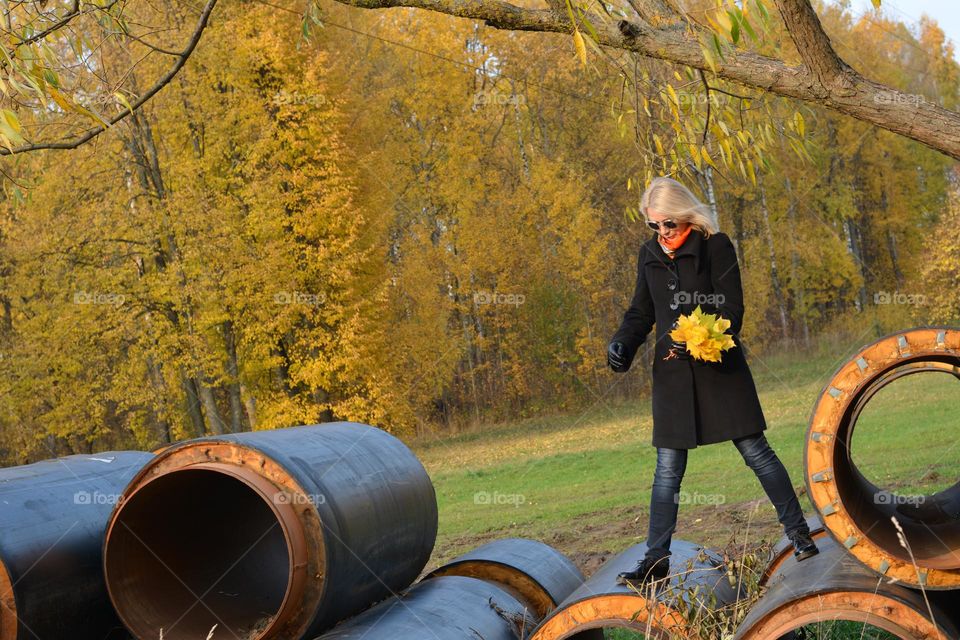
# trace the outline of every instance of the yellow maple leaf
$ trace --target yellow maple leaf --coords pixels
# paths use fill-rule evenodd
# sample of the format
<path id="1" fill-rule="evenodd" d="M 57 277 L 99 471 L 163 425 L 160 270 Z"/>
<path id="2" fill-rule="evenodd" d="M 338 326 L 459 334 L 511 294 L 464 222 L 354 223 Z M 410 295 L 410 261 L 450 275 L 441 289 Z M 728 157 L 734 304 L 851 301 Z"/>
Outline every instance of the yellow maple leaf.
<path id="1" fill-rule="evenodd" d="M 724 332 L 730 327 L 730 321 L 715 314 L 708 314 L 698 305 L 690 315 L 682 315 L 678 318 L 676 326 L 670 333 L 670 337 L 679 342 L 685 342 L 687 351 L 696 359 L 704 361 L 719 362 L 723 351 L 727 350 L 735 346 L 732 336 Z"/>
<path id="2" fill-rule="evenodd" d="M 679 342 L 690 342 L 693 338 L 689 332 L 697 326 L 697 321 L 690 316 L 682 315 L 678 318 L 677 327 L 670 332 L 671 338 Z"/>

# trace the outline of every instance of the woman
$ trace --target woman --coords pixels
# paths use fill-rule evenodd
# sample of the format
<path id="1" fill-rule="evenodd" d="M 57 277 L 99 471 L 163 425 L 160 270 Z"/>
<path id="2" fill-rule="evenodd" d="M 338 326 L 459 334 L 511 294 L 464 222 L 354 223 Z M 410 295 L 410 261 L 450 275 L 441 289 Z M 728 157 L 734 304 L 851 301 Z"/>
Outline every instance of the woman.
<path id="1" fill-rule="evenodd" d="M 818 553 L 785 467 L 765 439 L 766 424 L 739 337 L 744 312 L 740 274 L 735 250 L 729 237 L 718 230 L 713 213 L 682 184 L 666 176 L 653 179 L 642 196 L 640 207 L 648 226 L 657 232 L 640 247 L 634 295 L 620 327 L 608 345 L 608 365 L 616 372 L 627 372 L 635 355 L 654 325 L 657 329 L 652 370 L 653 445 L 658 449 L 651 496 L 647 551 L 634 570 L 618 574 L 619 583 L 663 579 L 668 573 L 671 538 L 676 526 L 680 486 L 686 467 L 687 451 L 697 446 L 732 440 L 746 463 L 756 474 L 792 543 L 797 561 Z M 720 363 L 692 359 L 682 344 L 673 342 L 669 335 L 679 315 L 690 313 L 699 305 L 705 313 L 715 313 L 729 321 L 735 347 L 723 352 Z"/>

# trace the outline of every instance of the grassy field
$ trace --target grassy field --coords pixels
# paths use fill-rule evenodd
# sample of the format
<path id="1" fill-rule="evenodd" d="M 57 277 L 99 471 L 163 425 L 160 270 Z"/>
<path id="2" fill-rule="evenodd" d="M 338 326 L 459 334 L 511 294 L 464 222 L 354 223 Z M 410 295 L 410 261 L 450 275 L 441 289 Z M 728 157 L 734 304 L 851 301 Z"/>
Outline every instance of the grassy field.
<path id="1" fill-rule="evenodd" d="M 588 576 L 611 555 L 645 539 L 655 451 L 650 442 L 652 425 L 648 397 L 628 402 L 600 402 L 581 412 L 482 427 L 442 439 L 422 439 L 411 444 L 435 482 L 440 510 L 440 532 L 430 568 L 488 540 L 517 536 L 539 539 L 569 555 Z M 863 473 L 881 486 L 905 494 L 931 492 L 950 486 L 960 471 L 956 407 L 960 405 L 960 382 L 945 373 L 924 373 L 899 380 L 881 392 L 865 409 L 854 438 L 854 456 Z M 758 481 L 731 442 L 723 442 L 691 450 L 682 487 L 691 503 L 681 504 L 676 539 L 729 548 L 779 539 L 783 532 Z M 813 404 L 836 368 L 869 339 L 824 345 L 803 354 L 785 353 L 749 358 L 768 424 L 767 438 L 787 468 L 807 515 L 814 513 L 803 488 L 802 457 L 805 432 Z"/>

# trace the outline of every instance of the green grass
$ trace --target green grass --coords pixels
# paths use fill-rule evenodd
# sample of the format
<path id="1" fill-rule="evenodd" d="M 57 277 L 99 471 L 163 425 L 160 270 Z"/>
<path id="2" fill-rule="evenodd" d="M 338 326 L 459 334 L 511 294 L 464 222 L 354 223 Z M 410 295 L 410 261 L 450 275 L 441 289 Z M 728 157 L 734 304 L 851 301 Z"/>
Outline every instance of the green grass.
<path id="1" fill-rule="evenodd" d="M 850 621 L 836 620 L 816 624 L 806 625 L 796 632 L 797 636 L 796 640 L 896 640 L 897 636 L 867 624 Z M 625 629 L 605 629 L 605 640 L 645 640 L 645 634 Z"/>
<path id="2" fill-rule="evenodd" d="M 604 629 L 604 636 L 605 640 L 645 640 L 646 636 L 641 633 L 623 629 L 615 628 L 617 629 Z"/>
<path id="3" fill-rule="evenodd" d="M 898 636 L 868 624 L 844 620 L 833 620 L 802 626 L 802 635 L 798 634 L 797 640 L 897 640 Z"/>
<path id="4" fill-rule="evenodd" d="M 960 450 L 956 449 L 958 421 L 957 409 L 960 405 L 960 382 L 951 375 L 940 373 L 923 373 L 902 378 L 880 391 L 864 409 L 858 422 L 852 444 L 853 459 L 866 477 L 879 486 L 893 490 L 902 495 L 917 494 L 949 488 L 957 481 L 956 460 L 960 455 Z"/>
<path id="5" fill-rule="evenodd" d="M 646 539 L 647 511 L 655 457 L 650 441 L 652 425 L 648 397 L 632 402 L 598 403 L 581 412 L 486 426 L 440 440 L 420 440 L 411 444 L 435 482 L 440 510 L 440 531 L 431 567 L 491 539 L 518 536 L 544 540 L 571 556 L 587 573 L 606 556 Z M 960 381 L 943 373 L 923 373 L 901 379 L 879 393 L 864 411 L 854 439 L 854 458 L 867 477 L 900 494 L 930 492 L 952 485 L 960 470 L 960 449 L 955 448 L 957 428 L 956 407 L 960 405 Z M 778 540 L 782 533 L 775 511 L 731 442 L 703 446 L 691 451 L 682 489 L 701 503 L 681 504 L 676 538 L 714 546 Z M 828 344 L 804 354 L 790 353 L 749 357 L 768 424 L 767 438 L 786 466 L 808 516 L 814 512 L 805 494 L 802 460 L 805 431 L 814 402 L 834 372 L 861 344 Z"/>

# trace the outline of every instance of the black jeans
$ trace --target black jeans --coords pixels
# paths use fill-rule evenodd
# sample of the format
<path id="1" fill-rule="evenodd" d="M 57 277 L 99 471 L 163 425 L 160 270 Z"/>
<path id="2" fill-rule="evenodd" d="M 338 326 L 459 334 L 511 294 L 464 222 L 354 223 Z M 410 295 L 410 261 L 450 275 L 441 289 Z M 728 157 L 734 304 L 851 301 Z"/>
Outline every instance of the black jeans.
<path id="1" fill-rule="evenodd" d="M 675 530 L 679 505 L 681 501 L 680 486 L 686 467 L 688 450 L 657 447 L 657 460 L 651 494 L 650 514 L 646 556 L 654 558 L 668 556 L 672 535 Z M 809 532 L 799 501 L 794 491 L 786 469 L 761 432 L 733 440 L 745 463 L 754 471 L 767 495 L 775 508 L 780 522 L 788 536 L 798 531 Z M 709 501 L 714 496 L 723 494 L 705 494 Z"/>

